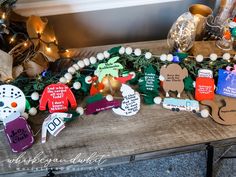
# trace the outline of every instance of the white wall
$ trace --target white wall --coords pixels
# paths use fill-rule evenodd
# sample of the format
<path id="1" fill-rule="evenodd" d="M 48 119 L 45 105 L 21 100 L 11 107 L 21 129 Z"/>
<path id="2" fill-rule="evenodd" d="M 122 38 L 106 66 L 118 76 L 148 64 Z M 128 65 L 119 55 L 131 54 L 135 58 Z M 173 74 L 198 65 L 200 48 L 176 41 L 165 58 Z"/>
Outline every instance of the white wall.
<path id="1" fill-rule="evenodd" d="M 189 6 L 194 3 L 203 3 L 214 8 L 215 0 L 185 0 L 183 1 L 171 2 L 158 4 L 146 5 L 132 7 L 103 10 L 60 15 L 48 16 L 49 21 L 53 26 L 60 44 L 66 48 L 90 46 L 110 44 L 128 42 L 143 41 L 161 39 L 165 39 L 171 26 L 178 16 L 187 11 Z"/>

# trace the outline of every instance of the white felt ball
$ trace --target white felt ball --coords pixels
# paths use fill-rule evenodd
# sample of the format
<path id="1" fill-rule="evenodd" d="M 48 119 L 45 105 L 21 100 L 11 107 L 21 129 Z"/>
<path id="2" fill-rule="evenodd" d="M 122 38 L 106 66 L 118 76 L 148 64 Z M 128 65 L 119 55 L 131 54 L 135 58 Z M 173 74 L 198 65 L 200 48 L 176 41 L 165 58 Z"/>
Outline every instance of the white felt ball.
<path id="1" fill-rule="evenodd" d="M 89 66 L 90 64 L 90 62 L 88 58 L 84 58 L 86 59 L 83 59 L 85 66 Z"/>
<path id="2" fill-rule="evenodd" d="M 69 81 L 72 79 L 72 75 L 70 73 L 66 73 L 64 76 L 68 82 Z"/>
<path id="3" fill-rule="evenodd" d="M 153 101 L 154 101 L 155 104 L 161 104 L 162 100 L 162 98 L 160 97 L 155 97 Z"/>
<path id="4" fill-rule="evenodd" d="M 74 67 L 69 67 L 68 69 L 68 73 L 71 73 L 72 75 L 75 74 L 76 70 Z"/>
<path id="5" fill-rule="evenodd" d="M 75 68 L 75 70 L 79 70 L 79 65 L 78 64 L 74 64 L 71 66 Z"/>
<path id="6" fill-rule="evenodd" d="M 75 90 L 79 90 L 81 87 L 81 83 L 79 82 L 75 82 L 73 83 L 73 87 Z"/>
<path id="7" fill-rule="evenodd" d="M 59 80 L 59 82 L 64 84 L 67 83 L 67 79 L 65 77 L 61 77 Z"/>
<path id="8" fill-rule="evenodd" d="M 134 53 L 136 56 L 140 56 L 141 54 L 141 49 L 138 48 L 134 50 Z"/>
<path id="9" fill-rule="evenodd" d="M 172 60 L 173 62 L 173 55 L 172 54 L 168 54 L 167 57 L 167 61 L 171 62 Z"/>
<path id="10" fill-rule="evenodd" d="M 128 55 L 132 54 L 133 51 L 131 47 L 127 47 L 125 50 L 125 53 Z"/>
<path id="11" fill-rule="evenodd" d="M 162 54 L 160 57 L 161 62 L 162 61 L 166 61 L 167 59 L 167 55 L 166 54 Z"/>
<path id="12" fill-rule="evenodd" d="M 224 61 L 225 60 L 229 60 L 231 56 L 230 55 L 229 53 L 224 53 L 223 56 Z"/>
<path id="13" fill-rule="evenodd" d="M 39 93 L 37 92 L 33 92 L 31 95 L 31 99 L 35 101 L 39 100 Z"/>
<path id="14" fill-rule="evenodd" d="M 146 60 L 147 59 L 150 59 L 152 56 L 153 55 L 149 52 L 148 51 L 145 55 Z"/>
<path id="15" fill-rule="evenodd" d="M 25 112 L 20 115 L 26 119 L 28 119 L 29 116 L 28 113 Z"/>
<path id="16" fill-rule="evenodd" d="M 103 54 L 105 58 L 109 58 L 110 57 L 110 53 L 108 51 L 104 51 Z"/>
<path id="17" fill-rule="evenodd" d="M 196 82 L 195 81 L 192 83 L 194 88 L 196 87 Z"/>
<path id="18" fill-rule="evenodd" d="M 106 96 L 106 100 L 109 101 L 113 101 L 113 96 L 109 94 Z"/>
<path id="19" fill-rule="evenodd" d="M 77 110 L 75 111 L 81 115 L 85 114 L 84 113 L 84 109 L 81 107 L 77 107 L 76 109 Z"/>
<path id="20" fill-rule="evenodd" d="M 125 48 L 123 47 L 122 46 L 119 50 L 119 54 L 121 54 L 121 55 L 125 53 Z"/>
<path id="21" fill-rule="evenodd" d="M 211 55 L 210 53 L 210 58 L 212 61 L 216 61 L 218 56 L 217 55 L 217 54 L 212 53 Z"/>
<path id="22" fill-rule="evenodd" d="M 202 62 L 204 58 L 203 55 L 197 55 L 196 58 L 197 63 L 198 62 Z"/>
<path id="23" fill-rule="evenodd" d="M 77 63 L 80 68 L 84 68 L 85 66 L 84 61 L 83 60 L 79 60 Z"/>
<path id="24" fill-rule="evenodd" d="M 91 84 L 92 82 L 92 77 L 91 76 L 87 76 L 85 77 L 85 81 L 87 84 Z"/>
<path id="25" fill-rule="evenodd" d="M 90 59 L 89 59 L 91 64 L 95 64 L 97 61 L 98 60 L 94 57 L 90 57 Z"/>
<path id="26" fill-rule="evenodd" d="M 102 59 L 103 61 L 104 57 L 103 53 L 98 53 L 97 55 L 97 59 L 101 61 Z"/>
<path id="27" fill-rule="evenodd" d="M 206 118 L 209 116 L 209 111 L 207 109 L 203 109 L 202 111 L 201 109 L 200 115 L 201 113 L 201 117 Z"/>
<path id="28" fill-rule="evenodd" d="M 33 107 L 29 110 L 29 114 L 32 116 L 35 116 L 37 113 L 37 109 L 34 107 Z"/>

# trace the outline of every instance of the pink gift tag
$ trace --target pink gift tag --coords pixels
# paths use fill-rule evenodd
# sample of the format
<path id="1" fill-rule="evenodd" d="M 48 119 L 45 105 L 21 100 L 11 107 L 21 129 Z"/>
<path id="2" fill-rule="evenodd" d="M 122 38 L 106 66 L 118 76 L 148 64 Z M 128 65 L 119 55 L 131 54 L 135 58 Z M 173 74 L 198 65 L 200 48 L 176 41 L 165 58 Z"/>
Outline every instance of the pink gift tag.
<path id="1" fill-rule="evenodd" d="M 30 127 L 24 117 L 20 116 L 20 115 L 19 111 L 8 116 L 3 122 L 4 126 L 4 130 L 10 145 L 13 152 L 21 152 L 31 147 L 34 142 L 34 138 Z"/>

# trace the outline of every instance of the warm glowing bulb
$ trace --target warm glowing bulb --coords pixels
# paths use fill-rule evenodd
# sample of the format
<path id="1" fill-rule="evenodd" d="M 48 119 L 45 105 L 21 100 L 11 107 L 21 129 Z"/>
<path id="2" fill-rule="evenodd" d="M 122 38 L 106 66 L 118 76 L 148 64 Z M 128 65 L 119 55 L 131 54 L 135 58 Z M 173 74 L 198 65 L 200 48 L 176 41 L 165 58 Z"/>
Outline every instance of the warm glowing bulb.
<path id="1" fill-rule="evenodd" d="M 13 36 L 10 40 L 10 42 L 15 42 L 13 41 L 15 40 Z"/>
<path id="2" fill-rule="evenodd" d="M 46 50 L 47 52 L 51 52 L 51 48 L 50 47 L 46 47 Z"/>
<path id="3" fill-rule="evenodd" d="M 6 17 L 5 13 L 2 14 L 2 19 L 5 19 Z"/>
<path id="4" fill-rule="evenodd" d="M 24 46 L 27 47 L 28 46 L 27 42 L 24 42 Z"/>
<path id="5" fill-rule="evenodd" d="M 229 63 L 232 61 L 228 60 Z"/>
<path id="6" fill-rule="evenodd" d="M 70 51 L 67 49 L 64 51 L 68 53 Z"/>

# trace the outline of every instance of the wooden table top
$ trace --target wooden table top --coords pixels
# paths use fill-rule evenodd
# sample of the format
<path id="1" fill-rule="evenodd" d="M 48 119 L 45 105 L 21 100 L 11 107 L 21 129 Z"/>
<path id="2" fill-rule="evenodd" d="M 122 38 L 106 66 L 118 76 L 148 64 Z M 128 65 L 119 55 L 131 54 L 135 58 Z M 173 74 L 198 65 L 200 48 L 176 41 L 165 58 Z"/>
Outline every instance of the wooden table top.
<path id="1" fill-rule="evenodd" d="M 186 112 L 173 112 L 169 110 L 163 109 L 161 105 L 154 105 L 148 106 L 142 104 L 140 112 L 133 117 L 125 118 L 116 115 L 111 111 L 100 112 L 98 115 L 84 116 L 72 122 L 66 123 L 66 127 L 56 138 L 48 134 L 46 144 L 40 144 L 41 133 L 36 137 L 36 141 L 32 148 L 28 149 L 23 156 L 26 158 L 32 158 L 41 152 L 49 158 L 70 159 L 80 153 L 85 158 L 90 156 L 95 152 L 100 155 L 107 155 L 109 159 L 115 158 L 164 150 L 190 146 L 199 145 L 211 142 L 236 138 L 236 125 L 232 126 L 223 126 L 216 123 L 210 118 L 204 119 L 199 117 L 195 114 Z M 7 173 L 17 171 L 17 168 L 24 166 L 27 167 L 42 167 L 44 164 L 35 164 L 23 165 L 14 163 L 10 165 L 6 160 L 17 158 L 21 154 L 16 154 L 12 153 L 6 140 L 4 133 L 0 131 L 0 173 Z M 165 41 L 151 41 L 149 42 L 131 43 L 125 45 L 142 48 L 149 48 L 154 54 L 168 53 L 168 48 Z M 97 53 L 108 49 L 113 46 L 106 46 L 85 48 L 77 50 L 77 55 L 81 57 L 88 57 Z M 42 122 L 46 115 L 32 117 L 30 120 L 34 132 L 40 129 Z M 61 162 L 60 164 L 56 163 L 50 163 L 50 166 L 55 166 L 70 165 L 70 162 Z"/>

